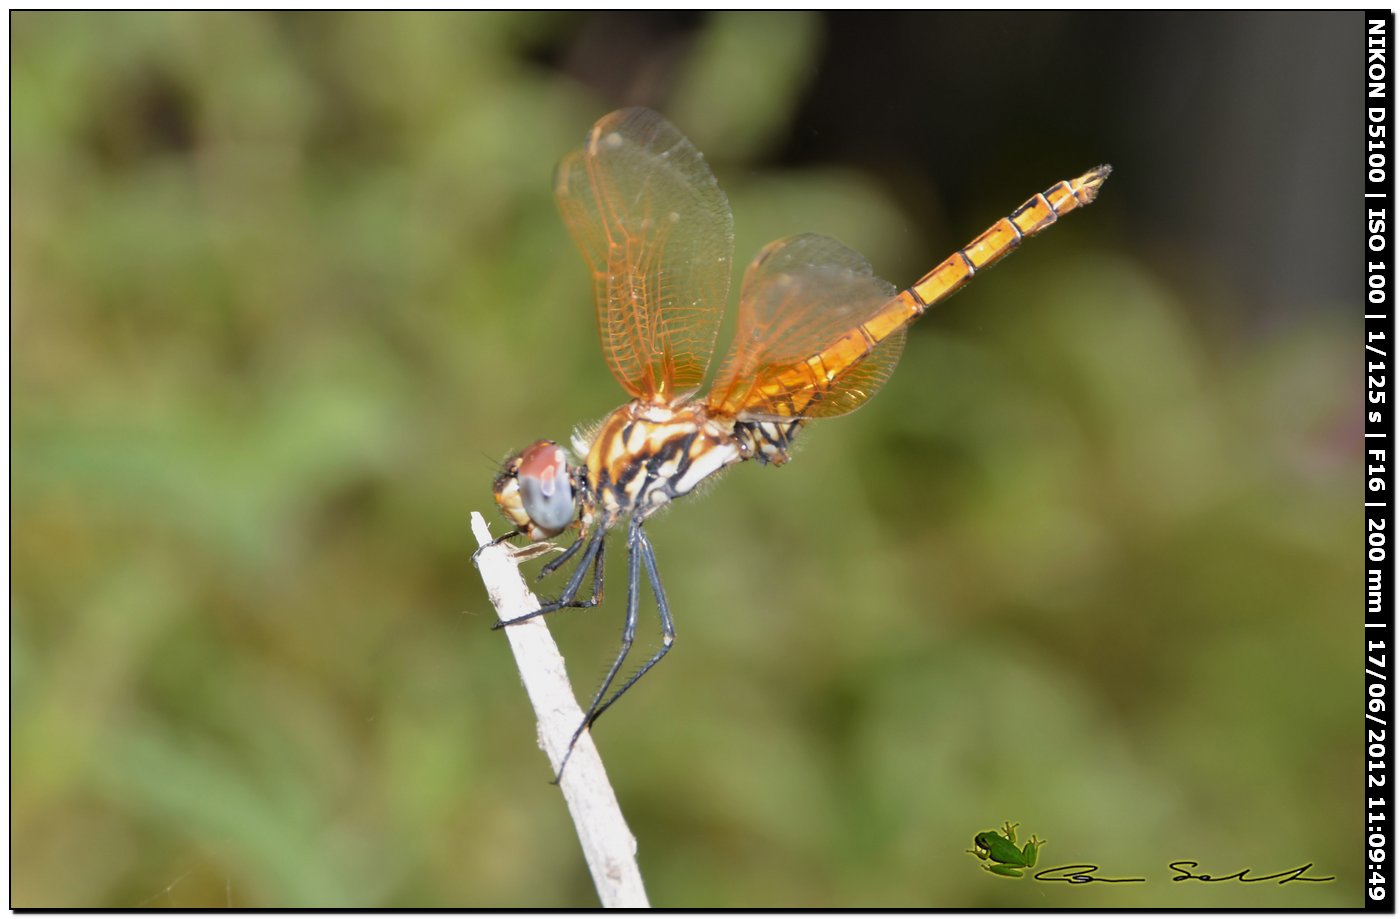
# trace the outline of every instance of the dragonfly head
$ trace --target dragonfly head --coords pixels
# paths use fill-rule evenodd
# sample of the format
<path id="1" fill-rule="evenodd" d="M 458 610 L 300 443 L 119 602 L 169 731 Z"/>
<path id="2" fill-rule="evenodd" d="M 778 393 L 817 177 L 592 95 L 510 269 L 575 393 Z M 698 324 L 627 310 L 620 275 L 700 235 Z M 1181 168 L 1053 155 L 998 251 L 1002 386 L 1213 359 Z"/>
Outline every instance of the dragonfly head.
<path id="1" fill-rule="evenodd" d="M 550 539 L 566 529 L 575 518 L 577 511 L 577 498 L 574 486 L 574 475 L 565 452 L 556 442 L 544 440 L 534 443 L 506 460 L 493 485 L 494 498 L 504 514 L 523 534 L 534 540 Z"/>

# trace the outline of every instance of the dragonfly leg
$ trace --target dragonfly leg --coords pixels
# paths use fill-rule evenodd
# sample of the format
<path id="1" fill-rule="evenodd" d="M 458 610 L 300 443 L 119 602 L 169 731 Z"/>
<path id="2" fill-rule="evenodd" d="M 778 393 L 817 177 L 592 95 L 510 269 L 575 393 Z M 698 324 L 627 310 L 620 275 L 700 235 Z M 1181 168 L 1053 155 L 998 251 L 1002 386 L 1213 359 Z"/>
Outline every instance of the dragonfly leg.
<path id="1" fill-rule="evenodd" d="M 601 601 L 604 564 L 604 530 L 600 528 L 589 537 L 581 537 L 574 545 L 587 541 L 583 556 L 559 598 L 542 604 L 539 608 L 523 615 L 495 623 L 491 628 L 499 629 L 565 608 L 586 608 L 595 606 Z M 575 600 L 590 564 L 594 573 L 591 597 L 584 600 Z"/>
<path id="2" fill-rule="evenodd" d="M 641 520 L 635 516 L 629 525 L 628 540 L 628 582 L 625 620 L 619 652 L 587 709 L 583 719 L 573 734 L 554 780 L 557 784 L 580 736 L 596 719 L 600 704 L 627 657 L 634 641 L 638 616 L 640 563 L 642 559 L 637 546 L 646 539 L 641 531 Z"/>
<path id="3" fill-rule="evenodd" d="M 556 558 L 542 566 L 535 578 L 537 582 L 553 573 L 575 555 L 586 541 L 581 537 L 573 542 L 565 551 Z"/>
<path id="4" fill-rule="evenodd" d="M 662 643 L 658 651 L 603 703 L 595 706 L 586 722 L 589 726 L 594 722 L 629 689 L 670 651 L 675 638 L 674 624 L 661 582 L 653 548 L 644 532 L 638 526 L 638 543 L 636 549 L 647 572 L 648 580 L 657 603 L 662 633 Z M 635 590 L 637 586 L 635 577 L 629 587 Z"/>
<path id="5" fill-rule="evenodd" d="M 494 547 L 506 541 L 522 534 L 518 528 L 510 531 L 482 546 L 473 552 L 471 559 L 474 563 L 482 551 Z"/>
<path id="6" fill-rule="evenodd" d="M 639 519 L 634 518 L 629 531 L 628 601 L 621 646 L 618 655 L 593 699 L 582 722 L 574 733 L 554 781 L 556 785 L 580 735 L 587 729 L 670 650 L 675 638 L 673 622 L 661 583 L 653 549 L 643 530 Z M 649 660 L 618 689 L 609 696 L 607 692 L 629 653 L 634 640 L 638 618 L 641 566 L 645 566 L 649 583 L 657 601 L 662 631 L 662 646 L 653 657 Z"/>

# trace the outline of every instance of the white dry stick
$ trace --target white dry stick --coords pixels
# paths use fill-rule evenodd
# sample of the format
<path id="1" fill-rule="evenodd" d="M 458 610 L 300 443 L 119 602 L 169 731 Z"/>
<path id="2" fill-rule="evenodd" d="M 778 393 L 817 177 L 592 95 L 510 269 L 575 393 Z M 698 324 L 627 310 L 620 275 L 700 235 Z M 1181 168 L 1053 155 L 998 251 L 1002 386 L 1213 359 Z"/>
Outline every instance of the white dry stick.
<path id="1" fill-rule="evenodd" d="M 579 738 L 559 783 L 604 908 L 647 908 L 649 904 L 636 858 L 637 844 L 625 821 L 590 733 L 586 730 Z M 505 629 L 526 690 L 537 717 L 539 742 L 557 775 L 570 740 L 584 716 L 572 692 L 563 659 L 541 616 Z M 504 544 L 481 550 L 475 560 L 498 616 L 502 621 L 524 615 L 541 605 L 520 576 L 511 546 Z M 472 512 L 472 531 L 482 547 L 493 539 L 481 514 Z"/>

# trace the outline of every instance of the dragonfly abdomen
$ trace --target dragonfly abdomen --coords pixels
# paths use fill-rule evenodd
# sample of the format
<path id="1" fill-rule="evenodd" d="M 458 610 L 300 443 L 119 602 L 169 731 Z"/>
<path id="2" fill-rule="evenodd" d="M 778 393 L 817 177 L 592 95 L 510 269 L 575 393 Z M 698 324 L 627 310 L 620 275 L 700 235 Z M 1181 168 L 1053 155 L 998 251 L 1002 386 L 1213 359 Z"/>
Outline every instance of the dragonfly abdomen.
<path id="1" fill-rule="evenodd" d="M 1018 247 L 1022 241 L 1046 228 L 1071 211 L 1092 202 L 1111 171 L 1108 166 L 1099 166 L 1072 180 L 1058 182 L 1044 192 L 1036 195 L 945 260 L 907 290 L 920 305 L 915 317 L 937 302 L 957 291 L 971 280 L 975 273 L 992 265 Z"/>
<path id="2" fill-rule="evenodd" d="M 739 421 L 734 424 L 734 436 L 739 442 L 746 458 L 754 458 L 764 465 L 782 465 L 788 461 L 792 442 L 807 419 L 799 417 L 780 421 Z"/>
<path id="3" fill-rule="evenodd" d="M 893 363 L 873 374 L 873 386 L 842 387 L 842 397 L 833 405 L 821 405 L 824 399 L 881 345 L 894 344 L 896 357 L 899 343 L 890 341 L 937 302 L 965 286 L 977 272 L 989 267 L 1016 249 L 1023 240 L 1038 233 L 1074 209 L 1092 202 L 1110 169 L 1102 165 L 1071 181 L 1062 181 L 1036 195 L 938 265 L 914 285 L 897 294 L 868 319 L 848 329 L 806 359 L 767 371 L 767 377 L 752 389 L 757 399 L 769 413 L 797 416 L 836 415 L 863 401 L 884 379 Z"/>

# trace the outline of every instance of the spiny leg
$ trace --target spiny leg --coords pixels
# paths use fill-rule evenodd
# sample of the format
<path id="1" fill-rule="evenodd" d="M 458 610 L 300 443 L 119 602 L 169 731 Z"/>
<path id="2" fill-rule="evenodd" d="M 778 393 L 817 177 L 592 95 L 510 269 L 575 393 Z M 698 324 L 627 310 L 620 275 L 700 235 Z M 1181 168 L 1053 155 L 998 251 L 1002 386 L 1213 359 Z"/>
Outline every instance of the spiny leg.
<path id="1" fill-rule="evenodd" d="M 658 651 L 609 698 L 593 710 L 586 721 L 586 725 L 591 725 L 612 705 L 664 657 L 670 650 L 675 638 L 673 621 L 659 575 L 653 547 L 639 525 L 637 532 L 638 542 L 636 551 L 640 553 L 658 609 L 662 633 L 662 644 Z"/>
<path id="2" fill-rule="evenodd" d="M 551 574 L 571 559 L 585 543 L 583 536 L 577 539 L 561 554 L 553 560 L 543 565 L 534 579 L 538 582 Z"/>
<path id="3" fill-rule="evenodd" d="M 557 784 L 581 734 L 596 719 L 600 701 L 604 696 L 629 653 L 634 641 L 638 616 L 639 560 L 638 543 L 641 536 L 640 519 L 634 517 L 629 527 L 628 538 L 628 578 L 626 614 L 619 653 L 593 698 L 582 721 L 573 734 L 553 782 Z"/>
<path id="4" fill-rule="evenodd" d="M 537 609 L 523 615 L 495 623 L 491 628 L 499 629 L 568 607 L 585 608 L 595 606 L 601 601 L 604 564 L 604 544 L 605 530 L 599 527 L 590 538 L 581 536 L 575 545 L 587 539 L 587 546 L 578 566 L 558 599 L 543 604 Z M 592 594 L 588 599 L 580 601 L 575 600 L 584 577 L 591 563 L 594 573 Z"/>

